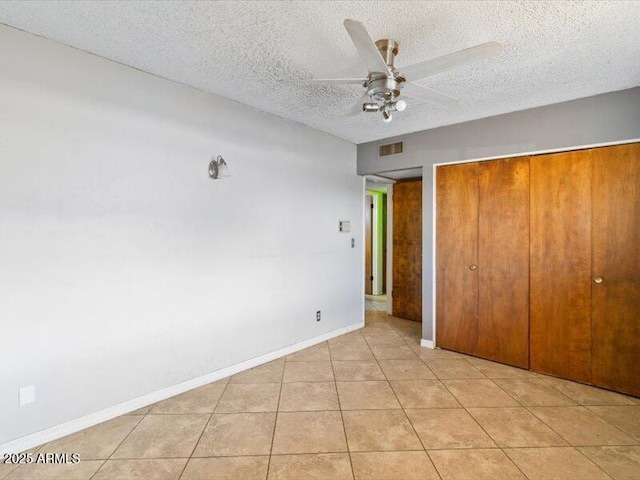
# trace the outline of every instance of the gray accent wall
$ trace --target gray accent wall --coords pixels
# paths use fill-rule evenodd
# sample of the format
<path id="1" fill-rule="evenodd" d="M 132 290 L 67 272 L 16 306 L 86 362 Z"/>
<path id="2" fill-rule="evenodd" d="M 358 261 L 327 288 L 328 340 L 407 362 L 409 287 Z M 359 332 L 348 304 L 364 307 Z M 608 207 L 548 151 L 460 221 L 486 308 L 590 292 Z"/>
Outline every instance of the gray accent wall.
<path id="1" fill-rule="evenodd" d="M 622 143 L 640 140 L 640 86 L 629 89 L 482 119 L 394 137 L 358 145 L 357 171 L 362 175 L 423 166 L 423 339 L 434 341 L 433 320 L 435 279 L 434 268 L 434 165 L 575 149 L 608 144 Z M 383 157 L 378 156 L 378 146 L 399 141 L 404 141 L 404 150 L 402 154 Z"/>

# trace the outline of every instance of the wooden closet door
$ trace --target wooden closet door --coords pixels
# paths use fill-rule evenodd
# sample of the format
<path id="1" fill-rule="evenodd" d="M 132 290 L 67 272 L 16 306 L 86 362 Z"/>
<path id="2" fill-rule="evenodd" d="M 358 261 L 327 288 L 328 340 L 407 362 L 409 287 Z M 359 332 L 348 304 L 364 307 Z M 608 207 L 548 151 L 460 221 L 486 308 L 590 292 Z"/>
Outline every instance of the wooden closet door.
<path id="1" fill-rule="evenodd" d="M 524 368 L 529 368 L 529 157 L 483 162 L 479 163 L 478 266 L 477 275 L 479 279 L 478 341 L 478 355 L 488 359 Z"/>
<path id="2" fill-rule="evenodd" d="M 416 321 L 422 321 L 422 180 L 402 181 L 393 185 L 393 284 L 392 311 L 394 316 Z"/>
<path id="3" fill-rule="evenodd" d="M 589 150 L 530 157 L 530 215 L 531 219 L 530 296 L 530 369 L 537 371 L 587 383 L 591 380 L 591 155 Z"/>
<path id="4" fill-rule="evenodd" d="M 593 149 L 593 220 L 592 319 L 592 364 L 593 384 L 635 395 L 640 397 L 640 144 Z"/>
<path id="5" fill-rule="evenodd" d="M 478 256 L 478 163 L 463 164 L 438 167 L 436 173 L 436 200 L 437 204 L 436 219 L 437 224 L 436 247 L 437 282 L 436 333 L 436 344 L 440 347 L 470 354 L 476 354 L 478 341 Z"/>

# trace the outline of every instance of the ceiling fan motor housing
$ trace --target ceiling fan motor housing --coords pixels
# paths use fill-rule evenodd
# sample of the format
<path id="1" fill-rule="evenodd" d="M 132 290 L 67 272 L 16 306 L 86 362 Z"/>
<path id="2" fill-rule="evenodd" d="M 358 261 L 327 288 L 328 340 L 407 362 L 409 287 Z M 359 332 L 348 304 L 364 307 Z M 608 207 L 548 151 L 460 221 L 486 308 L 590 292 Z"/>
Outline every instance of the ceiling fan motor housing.
<path id="1" fill-rule="evenodd" d="M 394 66 L 394 60 L 399 51 L 399 44 L 395 40 L 389 39 L 382 39 L 375 42 L 375 44 L 389 68 L 393 70 Z"/>
<path id="2" fill-rule="evenodd" d="M 374 72 L 370 73 L 366 83 L 367 92 L 365 93 L 373 100 L 385 104 L 393 103 L 400 94 L 401 84 L 406 80 L 394 70 L 394 64 L 395 57 L 398 53 L 399 45 L 396 41 L 389 39 L 383 39 L 375 42 L 375 44 L 389 68 L 394 74 L 392 77 L 385 72 Z M 362 108 L 366 111 L 377 111 L 372 108 Z"/>
<path id="3" fill-rule="evenodd" d="M 383 74 L 374 73 L 370 75 L 367 84 L 367 94 L 374 99 L 385 102 L 393 101 L 397 97 L 400 95 L 400 78 L 388 77 Z"/>

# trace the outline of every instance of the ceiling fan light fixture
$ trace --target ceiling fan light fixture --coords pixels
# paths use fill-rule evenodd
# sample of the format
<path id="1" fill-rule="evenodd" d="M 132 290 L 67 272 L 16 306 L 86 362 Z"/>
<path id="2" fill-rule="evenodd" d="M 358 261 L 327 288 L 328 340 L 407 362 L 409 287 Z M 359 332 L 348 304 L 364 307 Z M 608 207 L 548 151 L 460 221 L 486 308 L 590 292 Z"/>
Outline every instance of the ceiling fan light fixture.
<path id="1" fill-rule="evenodd" d="M 362 108 L 364 112 L 376 112 L 380 110 L 380 108 L 378 104 L 374 102 L 367 102 L 363 104 Z"/>
<path id="2" fill-rule="evenodd" d="M 401 112 L 405 110 L 407 106 L 407 103 L 403 100 L 398 100 L 394 105 L 396 111 Z"/>
<path id="3" fill-rule="evenodd" d="M 383 118 L 383 120 L 385 123 L 389 123 L 392 121 L 393 117 L 391 113 L 387 107 L 385 106 L 380 110 L 382 114 Z"/>

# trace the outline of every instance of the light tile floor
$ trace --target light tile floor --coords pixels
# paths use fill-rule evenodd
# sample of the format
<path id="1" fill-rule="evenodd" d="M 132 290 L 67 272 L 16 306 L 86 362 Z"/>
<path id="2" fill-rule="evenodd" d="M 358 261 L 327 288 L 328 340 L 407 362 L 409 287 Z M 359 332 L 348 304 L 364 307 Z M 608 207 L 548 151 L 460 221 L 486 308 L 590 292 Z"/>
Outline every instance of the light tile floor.
<path id="1" fill-rule="evenodd" d="M 362 329 L 164 401 L 43 446 L 40 451 L 79 453 L 83 462 L 74 466 L 36 465 L 12 467 L 0 464 L 0 479 L 187 480 L 226 479 L 415 479 L 472 480 L 493 479 L 566 480 L 599 479 L 640 480 L 640 399 L 561 380 L 443 350 L 430 350 L 419 347 L 421 324 L 387 316 L 383 309 L 368 310 L 366 326 Z"/>

